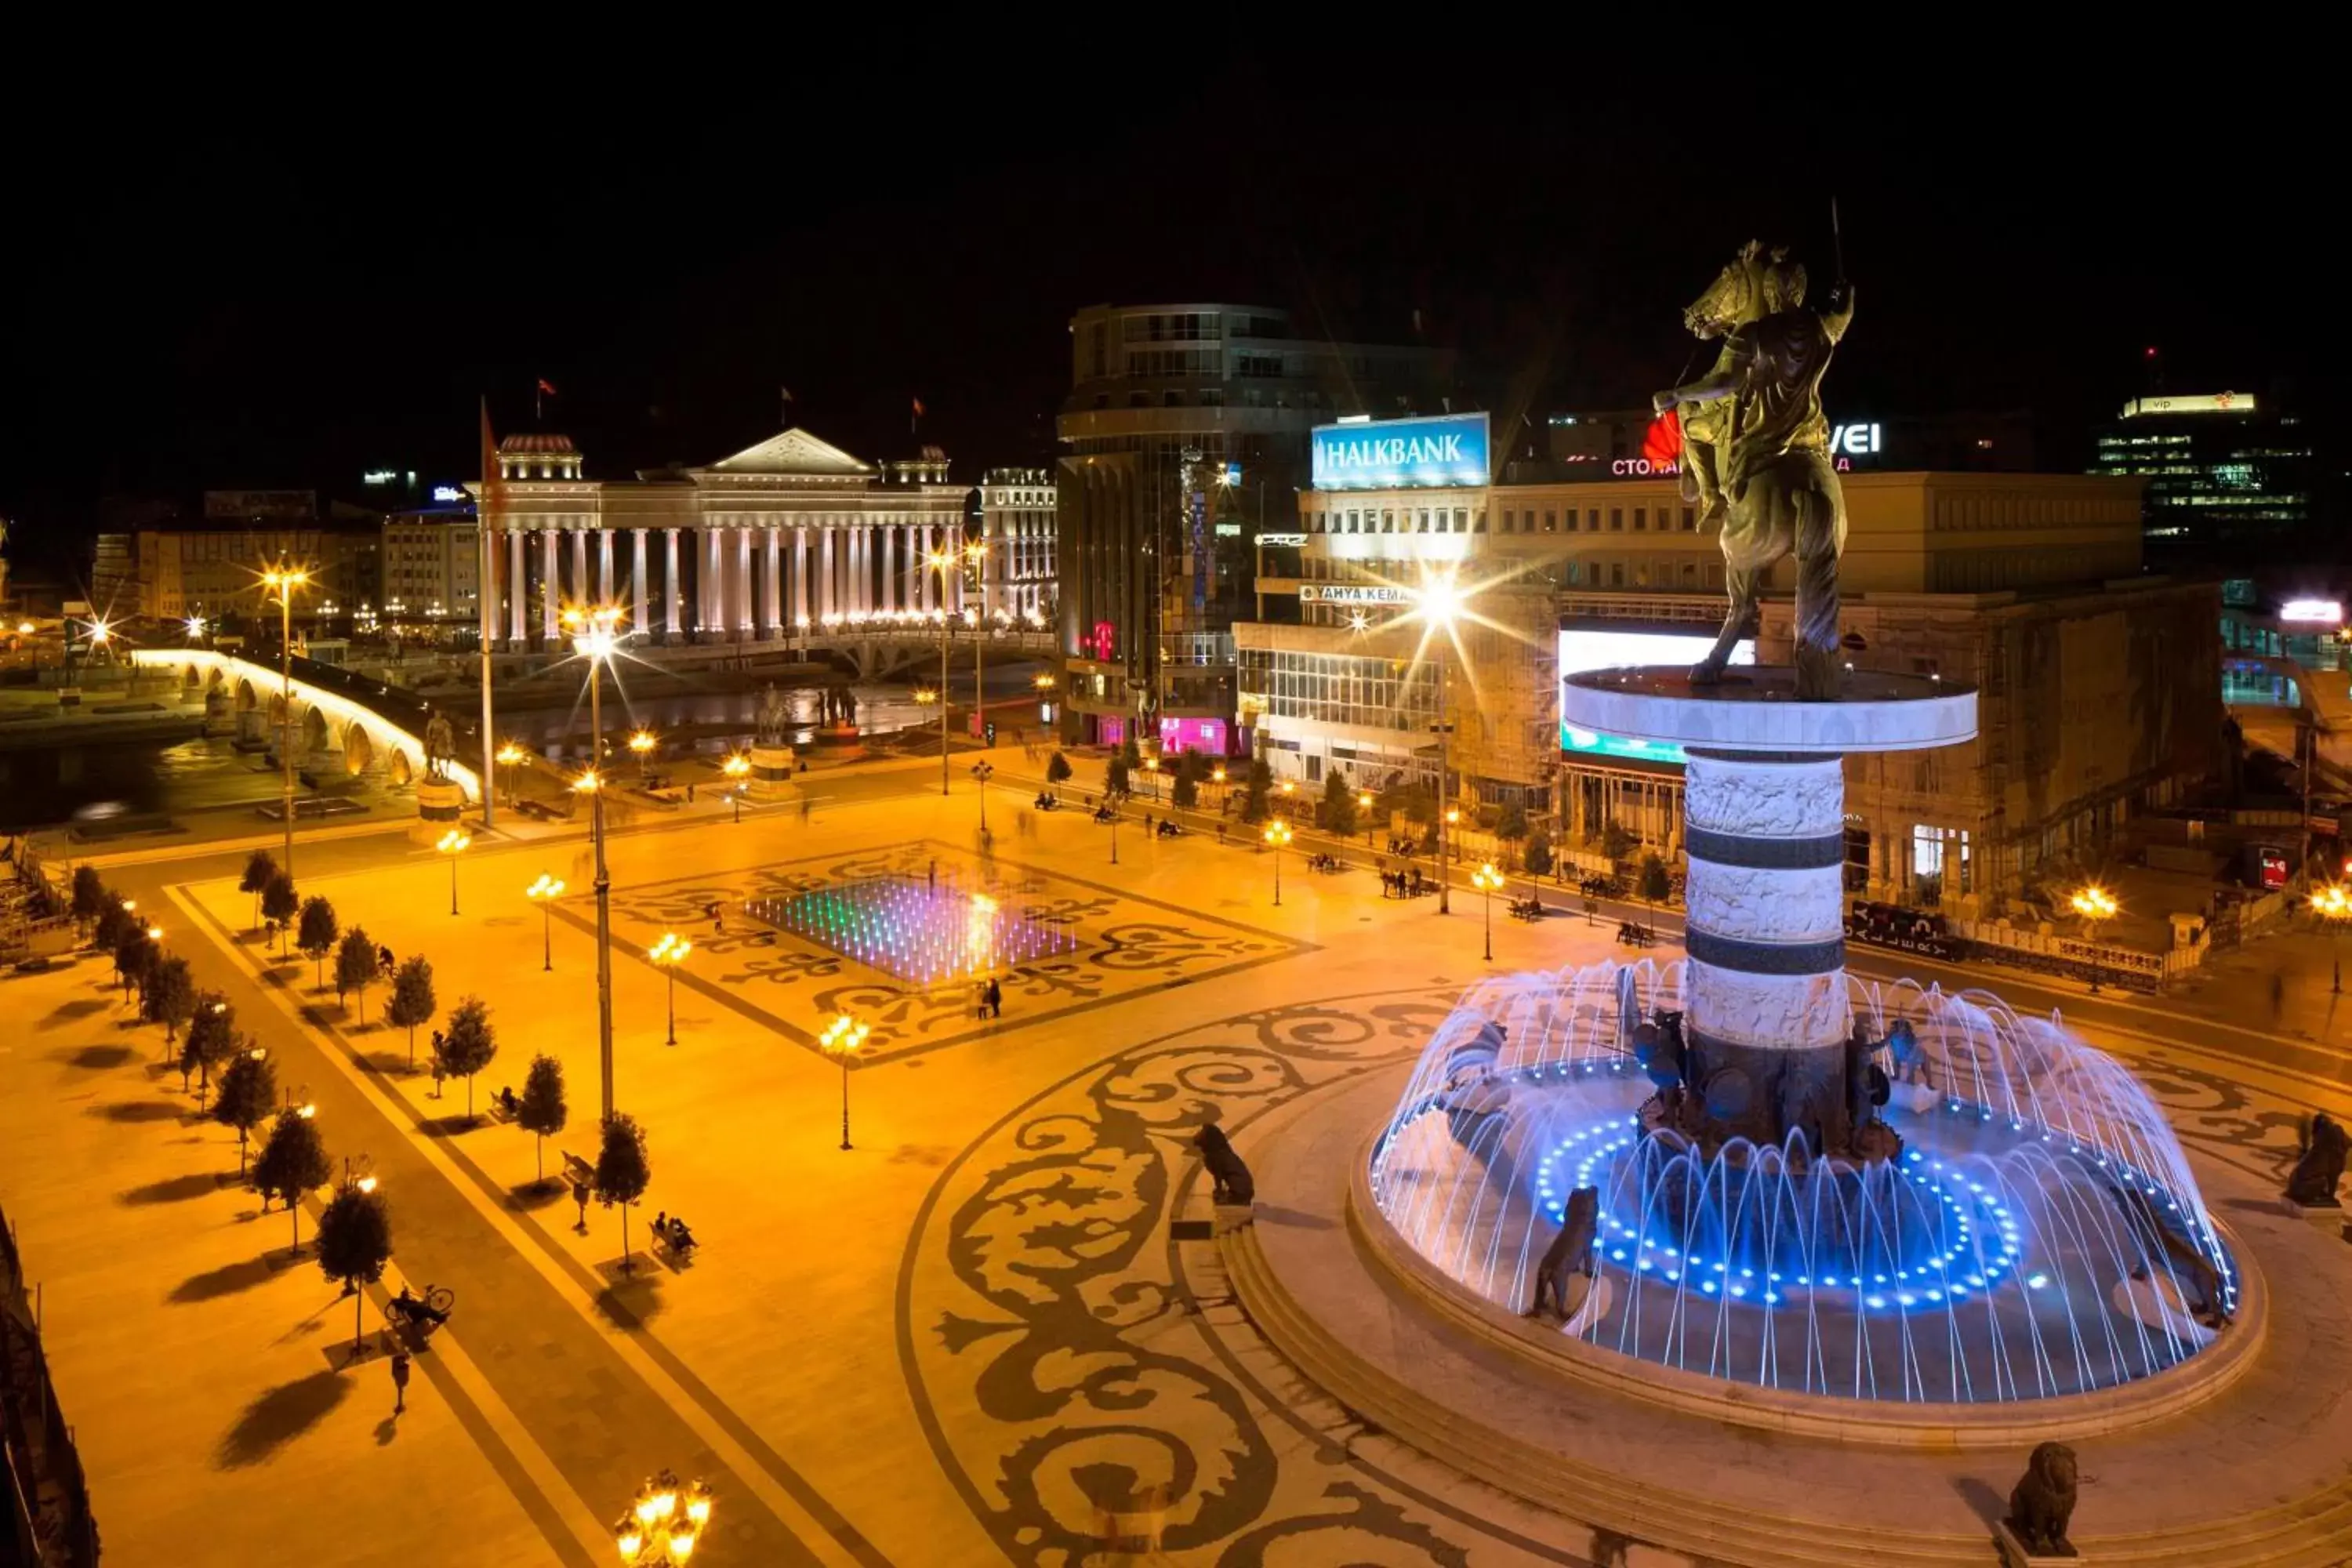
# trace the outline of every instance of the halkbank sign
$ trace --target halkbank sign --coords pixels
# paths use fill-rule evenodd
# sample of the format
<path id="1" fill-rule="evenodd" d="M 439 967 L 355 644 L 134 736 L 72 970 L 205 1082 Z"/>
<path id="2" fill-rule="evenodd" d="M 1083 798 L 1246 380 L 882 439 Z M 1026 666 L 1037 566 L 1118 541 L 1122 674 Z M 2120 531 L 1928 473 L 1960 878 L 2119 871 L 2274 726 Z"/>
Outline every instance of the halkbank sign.
<path id="1" fill-rule="evenodd" d="M 1321 490 L 1482 486 L 1490 482 L 1488 416 L 1483 413 L 1383 421 L 1356 421 L 1316 427 L 1312 433 L 1312 488 Z"/>

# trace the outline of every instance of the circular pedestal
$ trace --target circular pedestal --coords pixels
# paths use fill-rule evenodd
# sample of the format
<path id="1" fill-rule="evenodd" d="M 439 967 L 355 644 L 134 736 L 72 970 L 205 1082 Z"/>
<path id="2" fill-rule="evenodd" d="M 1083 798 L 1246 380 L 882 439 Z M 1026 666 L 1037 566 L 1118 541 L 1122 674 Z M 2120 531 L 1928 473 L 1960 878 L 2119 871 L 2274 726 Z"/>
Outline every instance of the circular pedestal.
<path id="1" fill-rule="evenodd" d="M 796 766 L 796 756 L 788 745 L 753 743 L 748 756 L 751 768 L 748 791 L 753 798 L 772 800 L 782 798 L 790 793 Z"/>
<path id="2" fill-rule="evenodd" d="M 416 843 L 436 844 L 443 835 L 458 826 L 467 799 L 463 787 L 452 780 L 425 777 L 416 781 L 415 791 L 419 814 L 410 831 Z"/>

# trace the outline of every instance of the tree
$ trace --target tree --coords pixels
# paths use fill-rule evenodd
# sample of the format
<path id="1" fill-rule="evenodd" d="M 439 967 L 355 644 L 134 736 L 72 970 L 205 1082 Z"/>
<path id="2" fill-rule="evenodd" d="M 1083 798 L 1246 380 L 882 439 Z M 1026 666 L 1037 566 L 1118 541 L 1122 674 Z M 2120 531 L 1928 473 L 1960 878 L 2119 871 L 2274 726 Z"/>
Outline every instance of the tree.
<path id="1" fill-rule="evenodd" d="M 430 1021 L 436 1008 L 432 965 L 422 954 L 410 957 L 399 965 L 393 983 L 393 992 L 384 1015 L 387 1023 L 408 1030 L 409 1068 L 415 1069 L 415 1034 L 416 1027 Z"/>
<path id="2" fill-rule="evenodd" d="M 607 1207 L 620 1205 L 624 1245 L 623 1271 L 633 1271 L 627 1233 L 626 1210 L 642 1197 L 651 1179 L 644 1132 L 632 1116 L 617 1112 L 604 1121 L 601 1145 L 593 1177 L 593 1194 Z"/>
<path id="3" fill-rule="evenodd" d="M 301 905 L 292 878 L 281 868 L 273 873 L 261 893 L 260 912 L 274 934 L 282 935 L 294 920 Z"/>
<path id="4" fill-rule="evenodd" d="M 1171 794 L 1171 803 L 1180 809 L 1194 809 L 1198 804 L 1200 785 L 1205 775 L 1205 766 L 1200 752 L 1189 749 L 1179 752 Z"/>
<path id="5" fill-rule="evenodd" d="M 1242 817 L 1244 822 L 1254 824 L 1263 821 L 1267 816 L 1268 796 L 1274 783 L 1270 767 L 1263 756 L 1254 756 L 1249 764 Z"/>
<path id="6" fill-rule="evenodd" d="M 474 1076 L 491 1063 L 497 1053 L 495 1033 L 489 1022 L 488 1006 L 478 997 L 465 997 L 454 1007 L 436 1051 L 436 1063 L 445 1076 L 465 1077 L 468 1089 L 467 1117 L 474 1116 Z"/>
<path id="7" fill-rule="evenodd" d="M 282 1198 L 293 1217 L 293 1251 L 299 1252 L 299 1201 L 304 1194 L 326 1184 L 332 1170 L 314 1121 L 305 1107 L 282 1110 L 274 1121 L 263 1150 L 254 1163 L 253 1184 L 262 1196 L 265 1213 L 272 1197 Z"/>
<path id="8" fill-rule="evenodd" d="M 1048 784 L 1058 785 L 1070 778 L 1074 771 L 1066 755 L 1058 748 L 1053 753 L 1048 763 L 1045 775 Z"/>
<path id="9" fill-rule="evenodd" d="M 1115 753 L 1106 761 L 1105 789 L 1107 803 L 1115 802 L 1118 797 L 1129 794 L 1130 790 L 1129 765 L 1123 756 Z"/>
<path id="10" fill-rule="evenodd" d="M 1531 876 L 1539 877 L 1549 874 L 1553 868 L 1554 858 L 1549 837 L 1538 829 L 1529 837 L 1524 853 L 1523 861 L 1525 868 Z"/>
<path id="11" fill-rule="evenodd" d="M 1339 772 L 1334 769 L 1327 773 L 1320 813 L 1323 826 L 1333 834 L 1343 837 L 1350 836 L 1358 830 L 1358 806 L 1354 793 Z"/>
<path id="12" fill-rule="evenodd" d="M 1603 855 L 1612 862 L 1621 861 L 1630 853 L 1635 843 L 1633 836 L 1619 824 L 1612 820 L 1604 824 L 1598 837 L 1598 844 Z"/>
<path id="13" fill-rule="evenodd" d="M 190 1073 L 197 1074 L 199 1105 L 209 1088 L 212 1069 L 228 1060 L 236 1045 L 234 1007 L 221 993 L 206 991 L 197 994 L 186 1035 L 183 1041 L 179 1065 L 184 1077 L 184 1089 Z"/>
<path id="14" fill-rule="evenodd" d="M 190 966 L 185 957 L 159 954 L 150 968 L 142 998 L 142 1015 L 147 1021 L 165 1026 L 167 1047 L 176 1040 L 180 1026 L 189 1020 L 195 1005 L 196 993 Z"/>
<path id="15" fill-rule="evenodd" d="M 252 894 L 255 900 L 253 923 L 257 929 L 260 923 L 262 896 L 278 873 L 277 863 L 268 850 L 257 847 L 250 854 L 240 879 L 239 890 Z"/>
<path id="16" fill-rule="evenodd" d="M 236 1130 L 239 1138 L 240 1176 L 245 1172 L 247 1142 L 251 1132 L 268 1114 L 278 1094 L 274 1066 L 263 1054 L 250 1052 L 232 1058 L 223 1074 L 211 1114 L 215 1120 Z"/>
<path id="17" fill-rule="evenodd" d="M 119 894 L 108 890 L 103 896 L 92 926 L 91 938 L 94 946 L 100 951 L 111 952 L 118 947 L 123 930 L 132 923 L 132 913 Z"/>
<path id="18" fill-rule="evenodd" d="M 568 1110 L 562 1065 L 557 1059 L 542 1054 L 533 1058 L 515 1120 L 534 1135 L 539 1181 L 544 1183 L 543 1158 L 543 1139 L 561 1132 L 568 1122 Z"/>
<path id="19" fill-rule="evenodd" d="M 1139 742 L 1130 736 L 1123 742 L 1118 752 L 1118 758 L 1125 770 L 1139 770 L 1143 763 Z"/>
<path id="20" fill-rule="evenodd" d="M 126 997 L 134 984 L 143 985 L 149 970 L 154 963 L 157 951 L 145 928 L 127 919 L 117 934 L 113 954 L 114 963 Z"/>
<path id="21" fill-rule="evenodd" d="M 323 989 L 323 962 L 338 940 L 339 931 L 335 911 L 327 898 L 315 895 L 302 901 L 296 945 L 305 955 L 312 957 L 318 967 L 318 985 Z"/>
<path id="22" fill-rule="evenodd" d="M 85 864 L 77 868 L 73 874 L 71 885 L 70 912 L 81 929 L 86 931 L 107 905 L 107 891 L 96 868 Z"/>
<path id="23" fill-rule="evenodd" d="M 1515 843 L 1528 837 L 1530 826 L 1525 806 L 1517 802 L 1503 806 L 1495 830 L 1497 837 L 1507 843 Z"/>
<path id="24" fill-rule="evenodd" d="M 1433 826 L 1436 818 L 1436 800 L 1434 793 L 1428 785 L 1417 784 L 1407 790 L 1402 805 L 1408 823 L 1423 826 Z"/>
<path id="25" fill-rule="evenodd" d="M 343 935 L 336 952 L 338 1002 L 341 1001 L 347 990 L 359 994 L 359 1023 L 364 1026 L 364 994 L 367 988 L 378 976 L 379 960 L 375 945 L 362 927 L 355 926 Z"/>
<path id="26" fill-rule="evenodd" d="M 1654 907 L 1666 902 L 1671 898 L 1671 883 L 1669 874 L 1662 858 L 1654 852 L 1644 855 L 1640 868 L 1637 891 L 1643 901 Z"/>
<path id="27" fill-rule="evenodd" d="M 324 1207 L 317 1227 L 317 1257 L 322 1273 L 354 1297 L 355 1349 L 362 1340 L 361 1288 L 379 1280 L 392 1252 L 388 1205 L 383 1194 L 346 1182 Z"/>

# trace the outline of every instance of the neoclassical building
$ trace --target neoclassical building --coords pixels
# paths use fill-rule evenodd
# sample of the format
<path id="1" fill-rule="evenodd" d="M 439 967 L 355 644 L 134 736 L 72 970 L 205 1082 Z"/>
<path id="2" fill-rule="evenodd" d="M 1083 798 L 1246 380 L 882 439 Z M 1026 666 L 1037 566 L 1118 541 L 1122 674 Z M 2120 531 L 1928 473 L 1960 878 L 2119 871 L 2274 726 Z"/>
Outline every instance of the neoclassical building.
<path id="1" fill-rule="evenodd" d="M 924 563 L 930 552 L 961 550 L 968 488 L 949 485 L 944 457 L 870 465 L 799 429 L 790 429 L 708 467 L 647 469 L 626 480 L 591 480 L 570 437 L 548 434 L 510 435 L 499 443 L 500 494 L 482 509 L 485 635 L 509 651 L 560 645 L 559 616 L 566 605 L 611 604 L 625 611 L 627 627 L 667 644 L 782 640 L 798 632 L 913 621 L 967 610 L 962 563 L 942 574 Z"/>

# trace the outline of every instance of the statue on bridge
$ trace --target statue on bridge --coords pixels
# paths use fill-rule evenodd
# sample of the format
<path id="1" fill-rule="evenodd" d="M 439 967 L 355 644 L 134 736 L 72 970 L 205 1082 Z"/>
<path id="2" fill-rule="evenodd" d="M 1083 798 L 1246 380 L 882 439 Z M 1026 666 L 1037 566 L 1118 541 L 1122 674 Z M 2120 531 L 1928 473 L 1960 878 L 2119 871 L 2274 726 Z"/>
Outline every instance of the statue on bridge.
<path id="1" fill-rule="evenodd" d="M 454 729 L 446 716 L 436 711 L 432 714 L 425 726 L 423 741 L 428 777 L 436 782 L 445 782 L 447 776 L 447 765 L 456 756 Z"/>
<path id="2" fill-rule="evenodd" d="M 1842 657 L 1838 626 L 1837 568 L 1847 528 L 1841 487 L 1829 450 L 1830 429 L 1820 403 L 1819 387 L 1853 312 L 1853 290 L 1842 277 L 1832 286 L 1824 311 L 1805 309 L 1806 271 L 1778 250 L 1750 241 L 1685 313 L 1685 325 L 1699 339 L 1724 338 L 1724 348 L 1708 376 L 1654 395 L 1658 413 L 1678 409 L 1684 436 L 1682 496 L 1702 506 L 1701 528 L 1719 522 L 1730 605 L 1716 646 L 1690 673 L 1695 685 L 1718 682 L 1737 642 L 1757 632 L 1759 593 L 1771 566 L 1792 554 L 1798 561 L 1794 634 L 1797 694 L 1801 700 L 1834 699 Z"/>
<path id="3" fill-rule="evenodd" d="M 764 687 L 755 719 L 755 743 L 764 747 L 779 747 L 785 744 L 785 733 L 790 721 L 788 704 L 782 693 L 771 682 Z"/>

